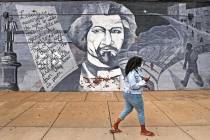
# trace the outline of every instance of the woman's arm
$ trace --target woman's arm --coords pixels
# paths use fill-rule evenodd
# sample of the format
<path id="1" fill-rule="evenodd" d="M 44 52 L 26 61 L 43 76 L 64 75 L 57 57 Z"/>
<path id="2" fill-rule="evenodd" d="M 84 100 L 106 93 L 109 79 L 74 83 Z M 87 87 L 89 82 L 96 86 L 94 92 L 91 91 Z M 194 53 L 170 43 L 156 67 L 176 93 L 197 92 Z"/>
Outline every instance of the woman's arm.
<path id="1" fill-rule="evenodd" d="M 134 90 L 138 90 L 143 87 L 146 86 L 146 82 L 142 79 L 138 73 L 134 71 L 132 71 L 129 75 L 128 73 L 128 78 L 127 76 L 129 84 L 131 89 Z"/>

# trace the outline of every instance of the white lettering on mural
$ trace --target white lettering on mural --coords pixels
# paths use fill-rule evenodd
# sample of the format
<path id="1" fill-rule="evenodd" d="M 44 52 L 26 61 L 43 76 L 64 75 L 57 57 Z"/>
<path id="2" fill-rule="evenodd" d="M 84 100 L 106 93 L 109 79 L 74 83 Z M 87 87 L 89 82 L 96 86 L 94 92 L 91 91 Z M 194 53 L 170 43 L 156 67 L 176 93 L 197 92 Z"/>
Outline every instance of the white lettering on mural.
<path id="1" fill-rule="evenodd" d="M 67 75 L 73 71 L 78 68 L 76 62 L 68 44 L 63 32 L 60 24 L 58 21 L 57 15 L 55 7 L 49 6 L 32 6 L 16 5 L 21 25 L 25 33 L 26 38 L 33 58 L 38 70 L 43 85 L 46 91 L 50 91 Z"/>

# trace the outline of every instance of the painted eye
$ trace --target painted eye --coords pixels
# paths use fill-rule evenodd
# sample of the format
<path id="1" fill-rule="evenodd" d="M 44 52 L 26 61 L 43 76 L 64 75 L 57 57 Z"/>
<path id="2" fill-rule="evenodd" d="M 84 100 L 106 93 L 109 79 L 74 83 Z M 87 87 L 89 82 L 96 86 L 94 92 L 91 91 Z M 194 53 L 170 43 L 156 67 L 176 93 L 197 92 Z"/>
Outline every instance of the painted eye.
<path id="1" fill-rule="evenodd" d="M 118 34 L 123 32 L 120 30 L 115 29 L 110 31 L 112 32 L 110 33 L 115 33 Z"/>
<path id="2" fill-rule="evenodd" d="M 101 29 L 92 29 L 92 32 L 95 33 L 102 33 L 105 32 Z"/>

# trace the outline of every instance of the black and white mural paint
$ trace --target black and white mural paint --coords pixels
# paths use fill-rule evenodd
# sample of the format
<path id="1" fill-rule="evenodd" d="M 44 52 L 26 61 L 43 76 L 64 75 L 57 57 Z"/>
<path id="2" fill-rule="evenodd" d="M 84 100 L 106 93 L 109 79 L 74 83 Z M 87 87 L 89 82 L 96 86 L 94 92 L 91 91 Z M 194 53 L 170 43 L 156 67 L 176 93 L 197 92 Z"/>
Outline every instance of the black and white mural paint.
<path id="1" fill-rule="evenodd" d="M 1 89 L 40 91 L 119 91 L 123 89 L 123 78 L 125 65 L 129 58 L 133 56 L 141 56 L 144 60 L 143 67 L 145 75 L 151 77 L 149 83 L 151 89 L 156 90 L 204 89 L 210 87 L 210 4 L 203 5 L 199 7 L 189 7 L 187 3 L 163 3 L 139 2 L 133 3 L 125 2 L 119 3 L 108 1 L 69 1 L 67 2 L 2 2 L 0 6 L 1 20 L 1 45 L 0 50 L 1 54 L 0 85 Z M 10 86 L 12 82 L 16 82 L 18 88 L 14 88 Z M 10 69 L 13 68 L 14 72 L 7 73 Z M 12 81 L 9 79 L 17 79 L 17 81 Z M 8 12 L 9 16 L 7 17 L 5 12 Z M 161 9 L 160 7 L 166 7 Z"/>

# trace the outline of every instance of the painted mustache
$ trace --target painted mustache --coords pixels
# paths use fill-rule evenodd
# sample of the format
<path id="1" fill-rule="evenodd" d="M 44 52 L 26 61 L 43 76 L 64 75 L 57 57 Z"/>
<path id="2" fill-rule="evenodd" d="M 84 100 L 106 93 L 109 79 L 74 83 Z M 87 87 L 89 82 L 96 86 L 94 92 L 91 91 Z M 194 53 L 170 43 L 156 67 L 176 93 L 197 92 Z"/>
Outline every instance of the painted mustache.
<path id="1" fill-rule="evenodd" d="M 116 56 L 118 52 L 118 49 L 114 48 L 116 47 L 110 46 L 106 46 L 102 48 L 100 48 L 98 49 L 98 53 L 102 56 L 109 54 L 109 55 Z"/>
<path id="2" fill-rule="evenodd" d="M 106 64 L 110 66 L 111 67 L 116 65 L 116 61 L 117 57 L 116 57 L 119 51 L 119 50 L 112 46 L 105 46 L 101 48 L 98 48 L 96 52 L 97 52 L 98 55 L 101 62 Z"/>

